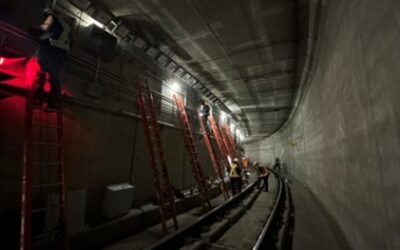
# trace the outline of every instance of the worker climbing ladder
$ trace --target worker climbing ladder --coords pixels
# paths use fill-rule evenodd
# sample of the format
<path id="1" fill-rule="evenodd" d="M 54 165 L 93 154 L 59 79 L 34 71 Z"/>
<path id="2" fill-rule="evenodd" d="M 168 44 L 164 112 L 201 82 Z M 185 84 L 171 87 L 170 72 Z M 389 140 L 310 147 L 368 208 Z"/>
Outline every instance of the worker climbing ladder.
<path id="1" fill-rule="evenodd" d="M 54 110 L 46 109 L 34 105 L 34 85 L 28 92 L 26 100 L 25 137 L 22 176 L 22 194 L 21 215 L 20 250 L 41 249 L 68 249 L 67 213 L 65 179 L 65 168 L 63 160 L 63 117 L 62 110 Z M 38 81 L 44 81 L 44 75 L 41 75 Z"/>
<path id="2" fill-rule="evenodd" d="M 199 120 L 201 132 L 208 152 L 213 166 L 214 172 L 219 180 L 219 186 L 221 190 L 221 192 L 224 196 L 225 200 L 226 200 L 230 197 L 225 181 L 224 182 L 223 172 L 221 168 L 220 164 L 214 151 L 211 142 L 210 138 L 205 128 L 206 124 L 204 124 L 203 120 L 200 113 L 199 114 Z"/>
<path id="3" fill-rule="evenodd" d="M 174 94 L 173 97 L 175 103 L 179 111 L 181 124 L 182 128 L 182 132 L 184 139 L 186 149 L 190 157 L 190 161 L 192 166 L 192 169 L 198 189 L 202 201 L 202 205 L 205 210 L 210 210 L 211 206 L 209 198 L 209 192 L 204 175 L 202 167 L 200 163 L 198 154 L 196 151 L 192 131 L 183 101 L 181 97 Z"/>
<path id="4" fill-rule="evenodd" d="M 167 222 L 172 219 L 173 225 L 176 230 L 178 228 L 178 224 L 176 216 L 175 201 L 173 190 L 170 181 L 164 153 L 162 147 L 160 130 L 157 117 L 157 113 L 151 91 L 147 81 L 144 87 L 146 88 L 145 93 L 143 93 L 143 86 L 139 80 L 137 83 L 137 103 L 139 112 L 142 118 L 148 150 L 150 158 L 150 166 L 152 170 L 154 187 L 155 187 L 156 197 L 158 202 L 163 232 L 166 233 L 168 229 Z"/>

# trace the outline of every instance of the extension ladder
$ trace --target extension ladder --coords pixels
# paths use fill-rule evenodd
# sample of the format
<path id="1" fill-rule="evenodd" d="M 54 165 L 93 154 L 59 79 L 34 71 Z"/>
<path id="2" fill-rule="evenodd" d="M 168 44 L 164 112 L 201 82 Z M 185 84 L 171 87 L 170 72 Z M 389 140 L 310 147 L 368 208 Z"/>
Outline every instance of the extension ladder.
<path id="1" fill-rule="evenodd" d="M 180 115 L 180 119 L 182 127 L 182 132 L 184 139 L 186 149 L 190 157 L 190 159 L 194 176 L 197 183 L 198 190 L 202 201 L 202 205 L 205 210 L 210 210 L 211 206 L 209 198 L 208 189 L 204 176 L 203 170 L 199 160 L 198 154 L 196 151 L 192 132 L 189 121 L 184 104 L 182 98 L 174 94 L 173 97 L 175 103 L 179 111 Z"/>
<path id="2" fill-rule="evenodd" d="M 230 196 L 224 180 L 223 173 L 220 164 L 214 151 L 208 133 L 206 132 L 205 125 L 202 118 L 202 116 L 199 112 L 199 120 L 200 126 L 204 141 L 212 163 L 215 175 L 216 175 L 219 180 L 219 186 L 221 190 L 221 192 L 224 196 L 225 200 L 227 200 Z M 224 157 L 225 159 L 225 155 L 223 155 Z"/>
<path id="3" fill-rule="evenodd" d="M 160 129 L 158 123 L 156 110 L 151 90 L 147 82 L 145 86 L 146 90 L 144 95 L 142 88 L 143 87 L 140 81 L 137 81 L 137 101 L 138 109 L 142 118 L 148 150 L 150 158 L 150 166 L 152 170 L 154 187 L 155 187 L 156 196 L 158 203 L 162 226 L 163 233 L 166 233 L 168 229 L 167 224 L 168 220 L 172 219 L 175 229 L 179 228 L 176 216 L 175 201 L 173 190 L 170 182 L 167 165 L 166 166 L 165 154 L 162 148 Z"/>
<path id="4" fill-rule="evenodd" d="M 233 157 L 230 153 L 230 151 L 227 144 L 226 144 L 224 139 L 220 137 L 222 137 L 216 122 L 213 116 L 211 114 L 208 118 L 209 121 L 211 126 L 211 129 L 216 140 L 217 146 L 221 154 L 224 158 L 224 162 L 226 165 L 227 168 L 230 164 L 229 160 L 228 159 L 229 157 L 232 161 L 233 160 L 232 157 Z"/>
<path id="5" fill-rule="evenodd" d="M 228 125 L 225 125 L 223 130 L 224 130 L 225 135 L 227 143 L 230 148 L 231 154 L 232 156 L 237 158 L 240 160 L 238 161 L 240 166 L 243 167 L 240 158 L 238 157 L 238 153 L 236 149 L 236 146 L 234 142 L 232 134 Z"/>
<path id="6" fill-rule="evenodd" d="M 61 110 L 49 110 L 34 105 L 34 85 L 28 92 L 26 100 L 25 137 L 22 176 L 22 192 L 20 246 L 20 250 L 41 249 L 68 249 L 67 211 L 66 198 L 65 175 L 63 156 L 63 116 Z M 44 75 L 41 75 L 38 81 L 44 81 Z"/>
<path id="7" fill-rule="evenodd" d="M 235 158 L 235 154 L 236 155 L 232 146 L 226 133 L 225 128 L 223 125 L 220 129 L 220 133 L 224 144 L 228 154 L 230 155 L 231 159 Z"/>

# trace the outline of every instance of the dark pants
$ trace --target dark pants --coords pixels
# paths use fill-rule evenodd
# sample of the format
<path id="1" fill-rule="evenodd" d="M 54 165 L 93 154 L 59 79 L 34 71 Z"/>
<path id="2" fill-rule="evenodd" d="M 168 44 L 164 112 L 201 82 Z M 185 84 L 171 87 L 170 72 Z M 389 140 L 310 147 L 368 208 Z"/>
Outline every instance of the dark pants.
<path id="1" fill-rule="evenodd" d="M 53 103 L 58 101 L 61 96 L 61 76 L 64 70 L 66 55 L 65 51 L 51 46 L 46 43 L 41 45 L 37 53 L 39 66 L 42 72 L 41 73 L 49 73 L 50 88 L 49 99 L 49 103 Z M 39 86 L 42 88 L 44 86 Z"/>
<path id="2" fill-rule="evenodd" d="M 259 180 L 258 184 L 258 188 L 263 188 L 265 189 L 263 190 L 268 192 L 269 188 L 268 183 L 268 175 L 266 176 L 260 177 Z"/>
<path id="3" fill-rule="evenodd" d="M 234 195 L 240 192 L 241 192 L 242 188 L 242 179 L 239 177 L 235 178 L 230 178 L 231 185 L 232 195 Z"/>

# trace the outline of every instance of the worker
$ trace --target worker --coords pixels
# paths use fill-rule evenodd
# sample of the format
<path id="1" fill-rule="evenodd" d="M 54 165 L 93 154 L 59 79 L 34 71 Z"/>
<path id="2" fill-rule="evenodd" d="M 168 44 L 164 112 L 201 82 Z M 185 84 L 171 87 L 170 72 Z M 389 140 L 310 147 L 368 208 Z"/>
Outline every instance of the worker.
<path id="1" fill-rule="evenodd" d="M 258 167 L 259 163 L 255 161 L 253 161 L 251 165 L 252 168 L 256 170 L 258 170 Z"/>
<path id="2" fill-rule="evenodd" d="M 249 185 L 250 172 L 249 169 L 243 167 L 242 178 L 242 186 L 246 186 Z"/>
<path id="3" fill-rule="evenodd" d="M 40 26 L 35 28 L 40 30 L 40 44 L 36 54 L 40 68 L 39 78 L 39 82 L 35 89 L 36 104 L 42 105 L 45 100 L 44 95 L 44 84 L 45 74 L 48 72 L 50 84 L 50 91 L 48 97 L 47 95 L 48 108 L 53 109 L 60 109 L 61 89 L 61 76 L 64 69 L 67 54 L 70 48 L 70 41 L 69 37 L 71 28 L 66 21 L 61 18 L 53 9 L 45 9 L 43 12 L 44 21 Z"/>
<path id="4" fill-rule="evenodd" d="M 277 157 L 275 160 L 275 165 L 274 163 L 273 170 L 278 174 L 280 174 L 281 170 L 281 166 L 280 159 Z"/>
<path id="5" fill-rule="evenodd" d="M 244 169 L 247 169 L 249 164 L 249 159 L 243 156 L 242 159 L 242 165 Z"/>
<path id="6" fill-rule="evenodd" d="M 270 173 L 267 168 L 263 167 L 259 167 L 259 169 L 260 179 L 258 184 L 259 184 L 258 188 L 264 188 L 264 191 L 267 192 L 269 191 L 268 178 L 270 174 Z"/>
<path id="7" fill-rule="evenodd" d="M 242 181 L 241 172 L 242 170 L 240 166 L 237 158 L 235 158 L 228 168 L 228 172 L 230 180 L 231 185 L 232 195 L 234 195 L 240 192 L 241 192 L 242 186 Z"/>
<path id="8" fill-rule="evenodd" d="M 242 184 L 243 186 L 247 186 L 249 184 L 249 180 L 250 174 L 248 166 L 249 165 L 248 162 L 248 158 L 247 158 L 244 156 L 242 156 L 241 161 L 241 165 L 243 169 L 242 180 Z"/>
<path id="9" fill-rule="evenodd" d="M 257 184 L 256 184 L 259 189 L 260 189 L 262 184 L 263 180 L 261 177 L 261 176 L 263 172 L 263 167 L 260 166 L 259 162 L 254 161 L 252 165 L 253 169 L 258 173 L 259 178 L 257 180 Z"/>
<path id="10" fill-rule="evenodd" d="M 204 100 L 201 100 L 200 111 L 200 116 L 202 117 L 202 121 L 204 126 L 205 131 L 209 136 L 210 132 L 208 124 L 208 118 L 210 114 L 210 108 Z"/>

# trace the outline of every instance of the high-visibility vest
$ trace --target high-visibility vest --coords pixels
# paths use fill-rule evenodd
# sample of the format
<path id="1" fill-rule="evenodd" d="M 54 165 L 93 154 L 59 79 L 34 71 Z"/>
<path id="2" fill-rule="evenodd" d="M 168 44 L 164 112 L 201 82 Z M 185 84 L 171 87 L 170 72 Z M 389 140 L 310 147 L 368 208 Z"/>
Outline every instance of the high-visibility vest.
<path id="1" fill-rule="evenodd" d="M 62 33 L 58 39 L 54 39 L 51 37 L 51 33 L 47 32 L 46 32 L 42 35 L 41 39 L 44 40 L 48 39 L 51 46 L 55 47 L 68 51 L 70 50 L 70 42 L 69 35 L 70 37 L 71 28 L 69 24 L 61 18 L 55 14 L 53 12 L 52 14 L 53 18 L 58 20 L 63 29 Z"/>
<path id="2" fill-rule="evenodd" d="M 229 176 L 231 178 L 235 178 L 240 177 L 237 170 L 238 169 L 238 165 L 235 163 L 234 163 L 230 165 Z"/>

